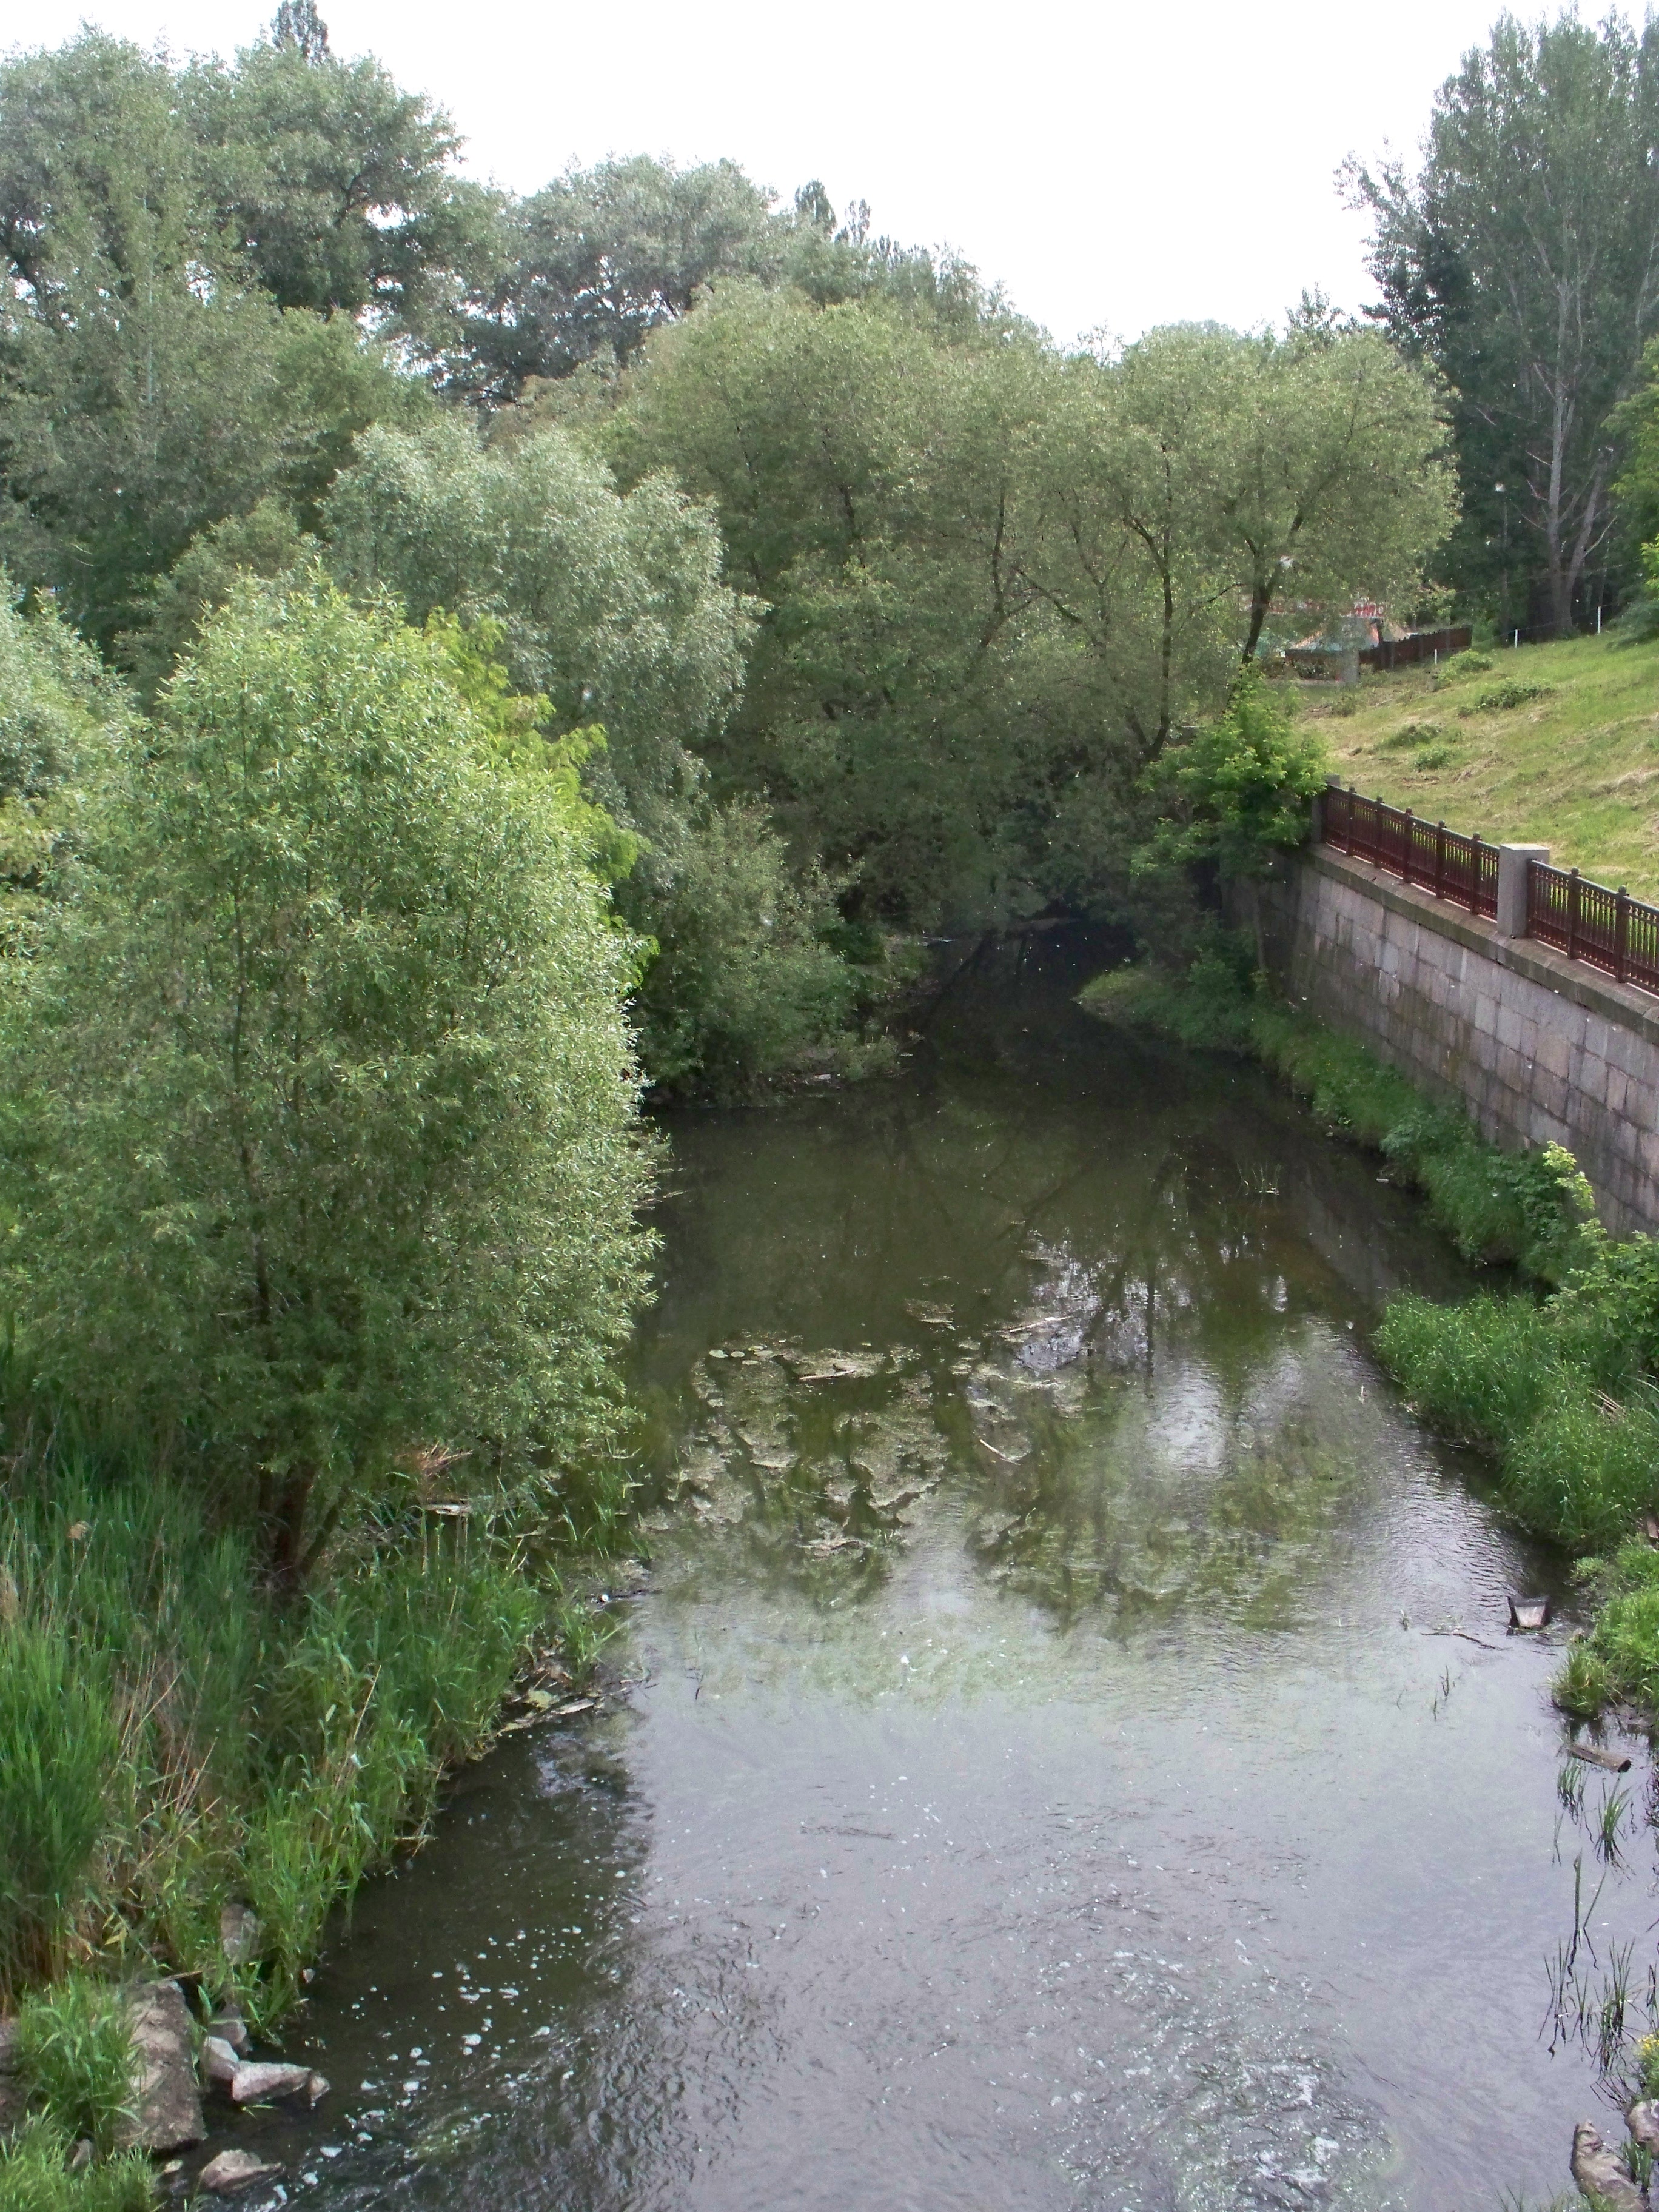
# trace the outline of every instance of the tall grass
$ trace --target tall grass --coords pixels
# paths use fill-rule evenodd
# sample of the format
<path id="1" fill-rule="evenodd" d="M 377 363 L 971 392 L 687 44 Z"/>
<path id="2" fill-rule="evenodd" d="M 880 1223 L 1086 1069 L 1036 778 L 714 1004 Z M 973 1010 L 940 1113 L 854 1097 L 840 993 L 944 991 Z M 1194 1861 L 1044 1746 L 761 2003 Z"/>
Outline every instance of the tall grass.
<path id="1" fill-rule="evenodd" d="M 0 1495 L 0 1964 L 14 1992 L 82 1958 L 117 1972 L 148 1970 L 155 1960 L 193 1974 L 270 2026 L 293 2003 L 331 1913 L 370 1869 L 424 1826 L 447 1765 L 480 1748 L 556 1593 L 527 1571 L 519 1547 L 466 1520 L 434 1528 L 423 1516 L 358 1531 L 316 1589 L 282 1606 L 260 1585 L 248 1540 L 210 1523 L 200 1502 L 177 1485 L 60 1432 L 25 1441 Z M 231 1900 L 252 1906 L 260 1929 L 253 1957 L 233 1963 L 220 1944 L 220 1913 Z"/>
<path id="2" fill-rule="evenodd" d="M 136 2117 L 136 2057 L 126 2007 L 118 1988 L 73 1973 L 24 1999 L 16 2014 L 15 2056 L 21 2077 L 49 2119 L 73 2140 L 89 2139 L 96 2153 L 106 2156 L 115 2148 L 125 2124 Z"/>
<path id="3" fill-rule="evenodd" d="M 118 1734 L 103 1685 L 60 1636 L 26 1618 L 14 1618 L 0 1638 L 0 1999 L 54 1970 L 68 1928 L 88 1885 L 94 1856 L 105 1829 L 118 1746 Z M 20 1609 L 10 1584 L 0 1584 L 14 1614 Z"/>
<path id="4" fill-rule="evenodd" d="M 142 2152 L 132 2152 L 72 2173 L 67 2163 L 72 2143 L 61 2127 L 43 2115 L 28 2118 L 9 2142 L 0 2141 L 0 2204 L 6 2212 L 147 2212 L 155 2202 L 151 2163 Z"/>

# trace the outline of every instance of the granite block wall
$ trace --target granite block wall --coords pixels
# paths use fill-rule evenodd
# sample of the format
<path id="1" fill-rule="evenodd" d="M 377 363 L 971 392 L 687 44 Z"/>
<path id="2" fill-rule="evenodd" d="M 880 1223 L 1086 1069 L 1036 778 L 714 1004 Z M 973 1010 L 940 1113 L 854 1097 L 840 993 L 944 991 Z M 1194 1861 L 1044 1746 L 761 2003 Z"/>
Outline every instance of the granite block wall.
<path id="1" fill-rule="evenodd" d="M 1464 1104 L 1488 1138 L 1507 1146 L 1559 1142 L 1574 1152 L 1595 1188 L 1604 1220 L 1615 1233 L 1659 1232 L 1659 1000 L 1616 983 L 1532 940 L 1500 938 L 1493 926 L 1327 848 L 1313 848 L 1280 878 L 1242 893 L 1239 919 L 1259 925 L 1268 963 L 1289 995 L 1346 1033 L 1357 1036 L 1432 1094 Z"/>

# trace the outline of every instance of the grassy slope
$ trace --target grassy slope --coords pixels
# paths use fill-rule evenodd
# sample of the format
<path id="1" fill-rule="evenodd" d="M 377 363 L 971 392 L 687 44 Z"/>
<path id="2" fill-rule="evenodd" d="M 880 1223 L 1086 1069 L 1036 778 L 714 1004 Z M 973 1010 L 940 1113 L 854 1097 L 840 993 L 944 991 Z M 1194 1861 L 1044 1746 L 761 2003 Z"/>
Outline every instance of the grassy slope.
<path id="1" fill-rule="evenodd" d="M 1432 672 L 1366 675 L 1357 696 L 1321 688 L 1304 696 L 1304 711 L 1328 738 L 1336 774 L 1364 793 L 1491 839 L 1547 843 L 1556 861 L 1650 899 L 1659 899 L 1659 643 L 1625 647 L 1595 637 L 1492 653 L 1492 670 L 1437 684 Z M 1553 696 L 1507 711 L 1459 714 L 1479 694 L 1506 681 L 1550 685 Z M 1438 738 L 1400 741 L 1406 725 L 1437 725 Z M 1444 749 L 1450 756 L 1442 766 L 1419 767 L 1419 757 Z"/>

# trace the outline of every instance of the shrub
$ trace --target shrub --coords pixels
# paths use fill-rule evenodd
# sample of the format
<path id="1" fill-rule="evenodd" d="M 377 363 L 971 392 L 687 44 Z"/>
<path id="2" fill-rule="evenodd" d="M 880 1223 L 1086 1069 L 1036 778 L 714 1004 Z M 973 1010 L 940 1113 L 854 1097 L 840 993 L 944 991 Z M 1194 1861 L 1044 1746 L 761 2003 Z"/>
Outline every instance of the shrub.
<path id="1" fill-rule="evenodd" d="M 0 1633 L 0 1991 L 50 1972 L 72 1912 L 83 1894 L 94 1850 L 104 1831 L 107 1796 L 118 1749 L 117 1731 L 106 1695 L 83 1674 L 63 1636 L 17 1620 Z"/>
<path id="2" fill-rule="evenodd" d="M 728 1100 L 744 1097 L 764 1077 L 789 1072 L 817 1049 L 840 1042 L 859 991 L 853 970 L 829 940 L 837 919 L 829 884 L 816 874 L 797 875 L 784 844 L 757 807 L 732 806 L 712 811 L 694 827 L 666 869 L 618 885 L 618 902 L 640 928 L 649 932 L 657 949 L 636 996 L 644 1064 L 662 1087 Z"/>
<path id="3" fill-rule="evenodd" d="M 1620 647 L 1646 644 L 1659 637 L 1659 596 L 1647 596 L 1635 601 L 1620 613 L 1610 628 L 1611 641 Z"/>
<path id="4" fill-rule="evenodd" d="M 1449 657 L 1440 665 L 1440 676 L 1448 680 L 1490 672 L 1495 664 L 1489 653 L 1472 647 Z"/>
<path id="5" fill-rule="evenodd" d="M 50 2120 L 72 2139 L 88 2138 L 100 2155 L 113 2149 L 124 2125 L 135 2116 L 136 2057 L 126 2007 L 118 1989 L 81 1974 L 72 1974 L 22 2001 L 16 2015 L 16 2057 L 22 2079 Z"/>

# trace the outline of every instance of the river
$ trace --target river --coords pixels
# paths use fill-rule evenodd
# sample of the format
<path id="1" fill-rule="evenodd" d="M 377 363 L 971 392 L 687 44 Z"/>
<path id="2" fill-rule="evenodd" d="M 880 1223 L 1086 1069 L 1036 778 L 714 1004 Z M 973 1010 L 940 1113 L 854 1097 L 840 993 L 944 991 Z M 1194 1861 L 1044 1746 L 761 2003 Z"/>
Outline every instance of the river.
<path id="1" fill-rule="evenodd" d="M 336 2085 L 314 2118 L 252 2124 L 289 2168 L 278 2195 L 332 2212 L 371 2206 L 537 2212 L 1015 2212 L 1330 2205 L 1458 2212 L 1560 2192 L 1572 2121 L 1603 2110 L 1583 2050 L 1548 2047 L 1547 1958 L 1572 1927 L 1576 1856 L 1591 1887 L 1605 1871 L 1556 1797 L 1560 1730 L 1547 1688 L 1576 1613 L 1562 1561 L 1508 1528 L 1473 1463 L 1424 1432 L 1366 1349 L 1382 1297 L 1404 1284 L 1449 1297 L 1471 1285 L 1419 1207 L 1250 1070 L 1133 1047 L 1074 1012 L 1087 949 L 1060 938 L 1001 947 L 972 962 L 943 995 L 900 1074 L 854 1090 L 813 1089 L 751 1111 L 674 1116 L 658 1301 L 640 1330 L 634 1381 L 647 1418 L 647 1568 L 613 1593 L 625 1694 L 598 1717 L 519 1735 L 455 1781 L 430 1846 L 365 1893 L 322 1969 L 301 2041 Z M 1649 1840 L 1631 1811 L 1627 1872 L 1605 1882 L 1590 1933 L 1651 1952 Z M 1541 1638 L 1505 1635 L 1507 1592 L 1551 1592 L 1558 1626 Z"/>

